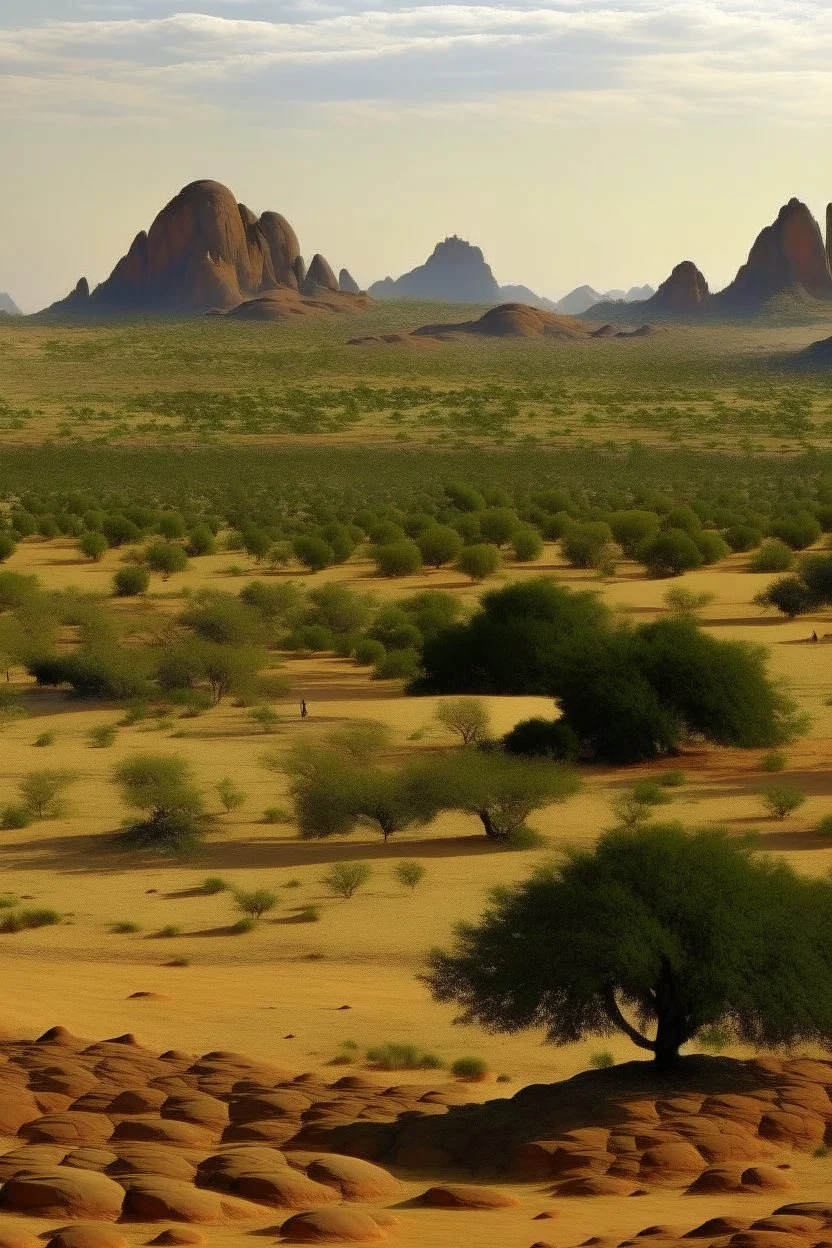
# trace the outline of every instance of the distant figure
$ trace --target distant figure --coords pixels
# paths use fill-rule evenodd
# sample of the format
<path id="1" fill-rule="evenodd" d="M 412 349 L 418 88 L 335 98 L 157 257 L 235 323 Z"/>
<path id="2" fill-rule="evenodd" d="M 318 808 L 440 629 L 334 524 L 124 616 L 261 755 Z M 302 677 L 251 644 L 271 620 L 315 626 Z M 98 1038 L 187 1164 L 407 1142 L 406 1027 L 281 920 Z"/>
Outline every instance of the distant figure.
<path id="1" fill-rule="evenodd" d="M 302 719 L 306 719 L 308 715 L 308 709 L 304 698 L 303 700 L 302 698 L 300 706 L 300 713 Z"/>
<path id="2" fill-rule="evenodd" d="M 817 633 L 814 629 L 811 636 L 811 641 L 814 643 L 818 642 L 818 637 Z"/>

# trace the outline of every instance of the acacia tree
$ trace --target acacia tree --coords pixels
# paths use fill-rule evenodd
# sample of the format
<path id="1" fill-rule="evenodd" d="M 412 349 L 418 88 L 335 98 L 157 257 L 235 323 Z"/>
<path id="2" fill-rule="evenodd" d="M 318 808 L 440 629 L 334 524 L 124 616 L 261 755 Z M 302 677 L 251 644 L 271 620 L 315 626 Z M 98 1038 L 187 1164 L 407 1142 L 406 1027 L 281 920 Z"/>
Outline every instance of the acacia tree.
<path id="1" fill-rule="evenodd" d="M 708 1026 L 726 1027 L 737 1040 L 756 1045 L 781 1045 L 804 1041 L 827 1045 L 832 1037 L 832 947 L 827 937 L 832 914 L 832 882 L 799 876 L 789 866 L 754 854 L 750 843 L 713 829 L 690 833 L 677 825 L 649 825 L 606 833 L 591 850 L 573 849 L 559 863 L 536 870 L 524 884 L 495 892 L 479 924 L 460 924 L 452 951 L 433 951 L 426 980 L 437 1000 L 459 1002 L 463 1019 L 498 1032 L 513 1032 L 542 1025 L 552 1043 L 563 1044 L 620 1031 L 653 1056 L 660 1069 L 677 1064 L 680 1047 Z"/>
<path id="2" fill-rule="evenodd" d="M 488 737 L 490 724 L 487 706 L 481 699 L 474 697 L 461 697 L 441 702 L 437 708 L 436 719 L 447 731 L 460 737 L 464 746 L 479 744 Z"/>
<path id="3" fill-rule="evenodd" d="M 467 812 L 478 817 L 488 838 L 505 844 L 512 841 L 526 826 L 526 821 L 535 810 L 565 800 L 581 788 L 578 775 L 567 768 L 550 760 L 522 758 L 496 751 L 464 750 L 441 756 L 414 766 L 409 784 L 438 810 L 455 810 Z"/>

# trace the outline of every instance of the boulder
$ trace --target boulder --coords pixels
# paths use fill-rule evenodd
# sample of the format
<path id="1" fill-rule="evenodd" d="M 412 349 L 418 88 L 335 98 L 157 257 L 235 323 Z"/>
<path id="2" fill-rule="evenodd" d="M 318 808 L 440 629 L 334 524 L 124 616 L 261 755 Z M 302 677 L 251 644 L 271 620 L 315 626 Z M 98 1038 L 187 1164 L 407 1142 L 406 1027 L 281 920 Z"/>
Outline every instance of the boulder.
<path id="1" fill-rule="evenodd" d="M 120 1216 L 125 1195 L 123 1187 L 110 1178 L 97 1172 L 60 1167 L 20 1175 L 7 1181 L 0 1191 L 0 1208 L 39 1217 L 75 1217 L 114 1222 Z"/>
<path id="2" fill-rule="evenodd" d="M 204 1233 L 194 1228 L 186 1226 L 179 1226 L 166 1229 L 148 1242 L 154 1245 L 202 1245 L 205 1241 Z"/>
<path id="3" fill-rule="evenodd" d="M 17 1133 L 19 1137 L 33 1143 L 51 1143 L 73 1145 L 92 1145 L 104 1143 L 109 1140 L 113 1132 L 113 1124 L 108 1116 L 93 1113 L 75 1112 L 70 1110 L 64 1113 L 45 1115 L 22 1126 Z"/>
<path id="4" fill-rule="evenodd" d="M 46 1248 L 128 1248 L 128 1243 L 123 1235 L 113 1224 L 104 1222 L 79 1222 L 56 1231 L 48 1241 Z"/>
<path id="5" fill-rule="evenodd" d="M 322 1184 L 335 1189 L 344 1200 L 354 1202 L 390 1201 L 400 1194 L 400 1184 L 385 1169 L 358 1158 L 330 1154 L 316 1159 L 307 1166 L 306 1175 L 318 1184 Z"/>
<path id="6" fill-rule="evenodd" d="M 256 1206 L 228 1195 L 196 1188 L 189 1183 L 159 1176 L 125 1177 L 127 1193 L 124 1203 L 124 1218 L 147 1222 L 166 1220 L 211 1225 L 238 1222 L 257 1218 L 262 1213 Z"/>
<path id="7" fill-rule="evenodd" d="M 520 1202 L 505 1191 L 489 1187 L 454 1184 L 446 1184 L 429 1188 L 416 1198 L 416 1203 L 428 1207 L 466 1210 L 489 1210 L 516 1207 Z"/>
<path id="8" fill-rule="evenodd" d="M 382 1241 L 387 1238 L 384 1230 L 372 1216 L 358 1209 L 341 1207 L 320 1209 L 295 1215 L 280 1226 L 280 1233 L 283 1238 L 290 1241 L 310 1243 L 332 1242 L 361 1243 Z"/>
<path id="9" fill-rule="evenodd" d="M 115 1145 L 125 1141 L 155 1142 L 178 1148 L 210 1148 L 216 1139 L 216 1133 L 196 1124 L 147 1115 L 128 1118 L 119 1123 L 112 1133 L 112 1141 Z"/>

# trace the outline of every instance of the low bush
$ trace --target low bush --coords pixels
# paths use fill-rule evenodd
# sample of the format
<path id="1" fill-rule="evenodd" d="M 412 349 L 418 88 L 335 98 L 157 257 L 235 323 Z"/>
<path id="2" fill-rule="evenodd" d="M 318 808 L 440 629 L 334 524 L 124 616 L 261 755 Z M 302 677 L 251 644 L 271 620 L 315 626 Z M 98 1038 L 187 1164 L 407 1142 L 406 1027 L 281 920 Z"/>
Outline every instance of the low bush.
<path id="1" fill-rule="evenodd" d="M 614 1056 L 610 1050 L 600 1050 L 592 1053 L 589 1058 L 589 1063 L 592 1068 L 598 1070 L 609 1068 L 615 1064 Z"/>
<path id="2" fill-rule="evenodd" d="M 637 801 L 649 806 L 661 805 L 671 800 L 670 795 L 665 791 L 665 787 L 658 780 L 648 779 L 642 779 L 635 784 L 632 791 Z"/>
<path id="3" fill-rule="evenodd" d="M 134 565 L 125 565 L 117 570 L 113 577 L 113 594 L 117 597 L 136 597 L 146 593 L 150 583 L 150 573 L 146 567 Z"/>
<path id="4" fill-rule="evenodd" d="M 117 726 L 109 724 L 103 724 L 95 727 L 89 731 L 88 736 L 89 745 L 93 748 L 109 748 L 114 744 L 117 736 Z"/>
<path id="5" fill-rule="evenodd" d="M 177 925 L 166 925 L 158 931 L 157 936 L 160 938 L 173 938 L 181 935 L 181 927 Z"/>
<path id="6" fill-rule="evenodd" d="M 677 769 L 672 769 L 659 773 L 656 778 L 658 783 L 666 788 L 672 788 L 681 787 L 686 783 L 687 777 L 684 771 Z"/>
<path id="7" fill-rule="evenodd" d="M 777 773 L 782 771 L 786 768 L 788 761 L 787 755 L 779 751 L 772 751 L 765 754 L 759 759 L 758 764 L 759 770 L 769 773 Z"/>
<path id="8" fill-rule="evenodd" d="M 111 924 L 111 931 L 115 934 L 133 934 L 139 932 L 141 929 L 139 924 L 133 921 L 122 921 Z"/>
<path id="9" fill-rule="evenodd" d="M 250 932 L 254 930 L 256 926 L 256 919 L 250 916 L 245 916 L 236 921 L 230 926 L 229 930 L 231 934 L 242 934 Z"/>
<path id="10" fill-rule="evenodd" d="M 784 572 L 790 569 L 794 560 L 794 555 L 792 549 L 782 541 L 776 538 L 764 541 L 749 561 L 749 569 L 754 572 L 765 573 Z"/>
<path id="11" fill-rule="evenodd" d="M 772 817 L 783 820 L 806 802 L 806 794 L 796 787 L 788 785 L 772 786 L 763 792 L 762 797 L 764 805 Z"/>
<path id="12" fill-rule="evenodd" d="M 259 919 L 276 907 L 278 900 L 276 894 L 266 889 L 248 891 L 240 891 L 235 894 L 235 904 L 242 913 L 254 920 Z"/>
<path id="13" fill-rule="evenodd" d="M 490 1071 L 488 1064 L 483 1058 L 469 1056 L 459 1058 L 453 1061 L 450 1068 L 452 1075 L 458 1079 L 470 1082 L 480 1082 L 486 1079 Z"/>
<path id="14" fill-rule="evenodd" d="M 832 815 L 827 815 L 822 817 L 817 826 L 818 833 L 824 836 L 832 836 Z"/>
<path id="15" fill-rule="evenodd" d="M 0 933 L 14 933 L 46 926 L 56 925 L 62 923 L 62 916 L 58 911 L 47 908 L 27 908 L 20 910 L 14 910 L 7 913 L 0 918 Z"/>
<path id="16" fill-rule="evenodd" d="M 218 781 L 215 787 L 220 801 L 227 814 L 238 809 L 245 803 L 245 793 L 229 776 Z"/>
<path id="17" fill-rule="evenodd" d="M 40 748 L 51 746 L 56 741 L 56 732 L 49 730 L 38 735 L 34 740 L 33 745 Z"/>
<path id="18" fill-rule="evenodd" d="M 426 873 L 426 869 L 421 863 L 413 861 L 400 861 L 394 868 L 394 874 L 398 882 L 404 887 L 412 891 L 420 884 Z"/>
<path id="19" fill-rule="evenodd" d="M 25 828 L 33 822 L 33 816 L 27 805 L 23 803 L 7 803 L 0 811 L 0 822 L 3 828 L 8 830 Z"/>
<path id="20" fill-rule="evenodd" d="M 501 745 L 506 752 L 513 755 L 530 758 L 548 758 L 559 761 L 576 762 L 580 754 L 580 743 L 574 731 L 562 720 L 547 720 L 543 718 L 533 718 L 519 723 L 502 738 Z"/>
<path id="21" fill-rule="evenodd" d="M 207 877 L 200 886 L 200 891 L 206 895 L 215 895 L 224 892 L 229 891 L 230 887 L 229 883 L 221 877 Z"/>
<path id="22" fill-rule="evenodd" d="M 317 906 L 311 905 L 302 907 L 298 912 L 297 916 L 298 922 L 316 922 L 320 920 L 321 916 L 320 910 Z"/>
<path id="23" fill-rule="evenodd" d="M 342 861 L 333 864 L 327 874 L 322 877 L 321 882 L 331 893 L 344 899 L 352 898 L 356 892 L 367 884 L 373 873 L 372 867 L 367 862 L 358 862 Z"/>
<path id="24" fill-rule="evenodd" d="M 502 562 L 499 550 L 496 546 L 485 544 L 477 544 L 462 548 L 455 565 L 459 571 L 466 575 L 474 582 L 482 581 L 495 574 L 501 566 Z"/>
<path id="25" fill-rule="evenodd" d="M 279 806 L 270 806 L 265 809 L 263 813 L 263 822 L 267 824 L 279 824 L 291 821 L 291 814 L 285 807 Z"/>
<path id="26" fill-rule="evenodd" d="M 390 1071 L 401 1070 L 437 1070 L 444 1066 L 438 1055 L 423 1051 L 411 1044 L 394 1042 L 387 1043 L 367 1049 L 366 1054 L 367 1061 L 380 1070 Z"/>

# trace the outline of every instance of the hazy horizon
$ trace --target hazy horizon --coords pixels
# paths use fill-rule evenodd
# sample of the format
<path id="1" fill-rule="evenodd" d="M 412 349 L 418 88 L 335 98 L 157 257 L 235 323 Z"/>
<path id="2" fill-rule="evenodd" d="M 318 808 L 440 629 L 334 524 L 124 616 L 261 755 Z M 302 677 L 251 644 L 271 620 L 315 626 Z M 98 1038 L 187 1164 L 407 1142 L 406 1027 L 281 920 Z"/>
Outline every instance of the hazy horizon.
<path id="1" fill-rule="evenodd" d="M 8 187 L 0 213 L 0 286 L 27 312 L 63 296 L 83 274 L 92 284 L 105 278 L 136 234 L 184 184 L 205 176 L 225 183 L 255 211 L 278 210 L 292 221 L 307 258 L 318 250 L 364 285 L 420 265 L 444 236 L 456 233 L 481 247 L 500 284 L 523 284 L 552 299 L 585 282 L 600 290 L 659 283 L 681 259 L 694 259 L 714 290 L 731 280 L 758 232 L 793 194 L 806 201 L 821 223 L 832 185 L 821 169 L 832 71 L 832 13 L 822 0 L 513 0 L 500 4 L 390 0 L 373 7 L 364 0 L 194 0 L 190 12 L 167 0 L 84 3 L 79 0 L 5 0 L 0 18 L 0 153 Z"/>

